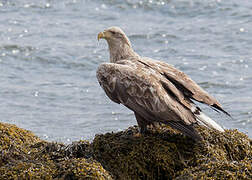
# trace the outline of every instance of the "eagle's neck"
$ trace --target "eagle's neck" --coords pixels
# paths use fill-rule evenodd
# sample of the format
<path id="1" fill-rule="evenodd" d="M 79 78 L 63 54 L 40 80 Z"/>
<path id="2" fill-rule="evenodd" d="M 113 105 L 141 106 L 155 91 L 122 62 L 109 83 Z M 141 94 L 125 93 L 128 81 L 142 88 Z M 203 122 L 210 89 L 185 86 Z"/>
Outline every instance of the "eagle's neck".
<path id="1" fill-rule="evenodd" d="M 140 56 L 136 53 L 134 51 L 130 44 L 126 44 L 126 43 L 124 44 L 117 44 L 119 45 L 113 44 L 109 44 L 110 57 L 110 61 L 111 63 L 115 63 L 120 60 L 127 59 L 131 59 L 131 57 L 138 57 Z"/>

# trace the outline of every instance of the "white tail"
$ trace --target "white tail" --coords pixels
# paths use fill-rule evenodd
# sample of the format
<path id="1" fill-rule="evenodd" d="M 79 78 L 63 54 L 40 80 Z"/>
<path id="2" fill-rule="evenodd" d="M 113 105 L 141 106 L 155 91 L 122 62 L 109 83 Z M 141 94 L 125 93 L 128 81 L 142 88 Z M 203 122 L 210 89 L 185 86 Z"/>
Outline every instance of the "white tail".
<path id="1" fill-rule="evenodd" d="M 198 111 L 196 115 L 196 113 L 193 114 L 196 116 L 197 120 L 199 120 L 201 123 L 210 128 L 215 129 L 221 132 L 224 132 L 224 129 L 218 124 L 213 120 L 202 112 L 200 111 Z"/>

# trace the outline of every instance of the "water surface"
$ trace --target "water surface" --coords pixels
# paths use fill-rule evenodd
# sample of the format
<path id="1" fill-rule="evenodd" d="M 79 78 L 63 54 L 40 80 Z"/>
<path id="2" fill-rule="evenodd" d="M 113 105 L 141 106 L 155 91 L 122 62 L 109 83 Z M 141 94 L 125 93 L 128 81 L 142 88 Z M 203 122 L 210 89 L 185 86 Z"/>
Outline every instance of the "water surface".
<path id="1" fill-rule="evenodd" d="M 124 107 L 111 102 L 100 87 L 96 79 L 96 70 L 100 62 L 108 62 L 108 53 L 106 41 L 97 42 L 97 33 L 110 26 L 120 26 L 130 38 L 134 48 L 140 55 L 162 60 L 174 65 L 188 74 L 206 90 L 218 99 L 226 110 L 232 114 L 233 119 L 228 118 L 221 114 L 215 113 L 205 106 L 203 108 L 206 113 L 226 128 L 236 128 L 252 137 L 252 37 L 252 3 L 248 0 L 168 0 L 164 1 L 110 0 L 64 0 L 60 1 L 52 0 L 45 1 L 39 0 L 0 0 L 0 107 L 1 121 L 15 124 L 23 128 L 31 130 L 43 139 L 68 143 L 80 139 L 92 140 L 95 134 L 122 130 L 136 123 L 133 113 Z"/>

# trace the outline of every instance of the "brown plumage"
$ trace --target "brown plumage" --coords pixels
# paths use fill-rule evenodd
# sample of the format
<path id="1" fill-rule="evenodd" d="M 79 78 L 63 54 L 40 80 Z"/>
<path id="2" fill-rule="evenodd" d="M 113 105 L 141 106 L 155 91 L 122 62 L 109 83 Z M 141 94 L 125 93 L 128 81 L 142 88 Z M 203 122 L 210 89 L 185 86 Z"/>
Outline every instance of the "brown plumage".
<path id="1" fill-rule="evenodd" d="M 107 95 L 112 101 L 123 104 L 134 112 L 141 132 L 142 133 L 146 132 L 147 125 L 155 124 L 155 122 L 167 124 L 196 140 L 200 140 L 201 138 L 198 134 L 193 125 L 196 124 L 202 124 L 206 126 L 220 131 L 224 131 L 220 126 L 200 111 L 200 108 L 195 105 L 192 100 L 195 100 L 208 105 L 215 109 L 223 112 L 229 115 L 226 111 L 223 110 L 219 102 L 196 84 L 191 78 L 171 65 L 163 62 L 140 56 L 132 49 L 130 41 L 122 30 L 117 27 L 112 27 L 98 34 L 98 40 L 102 38 L 107 40 L 109 46 L 110 58 L 110 63 L 103 63 L 98 67 L 97 74 L 97 79 Z"/>

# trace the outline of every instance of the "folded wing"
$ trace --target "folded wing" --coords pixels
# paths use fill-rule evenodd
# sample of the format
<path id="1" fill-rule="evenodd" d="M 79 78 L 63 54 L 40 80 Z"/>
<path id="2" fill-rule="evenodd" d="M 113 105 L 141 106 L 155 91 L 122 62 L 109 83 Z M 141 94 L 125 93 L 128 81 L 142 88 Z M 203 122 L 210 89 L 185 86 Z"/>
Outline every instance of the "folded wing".
<path id="1" fill-rule="evenodd" d="M 180 98 L 183 96 L 171 82 L 167 81 L 163 82 L 161 74 L 151 68 L 148 68 L 142 63 L 124 60 L 116 63 L 104 63 L 100 65 L 97 71 L 97 78 L 100 84 L 110 99 L 117 103 L 121 103 L 141 116 L 149 125 L 153 122 L 162 122 L 187 134 L 194 137 L 199 138 L 192 125 L 197 122 L 193 114 L 190 110 L 190 103 L 186 101 L 187 107 L 176 98 L 179 94 L 175 93 L 180 93 Z M 167 93 L 166 86 L 172 90 Z"/>
<path id="2" fill-rule="evenodd" d="M 153 68 L 154 68 L 168 80 L 174 84 L 177 88 L 179 90 L 183 93 L 185 97 L 198 101 L 198 102 L 206 104 L 217 110 L 221 111 L 227 115 L 230 116 L 230 114 L 225 111 L 217 100 L 205 91 L 188 76 L 171 65 L 168 64 L 160 61 L 156 61 L 148 58 L 142 58 L 140 61 Z"/>

